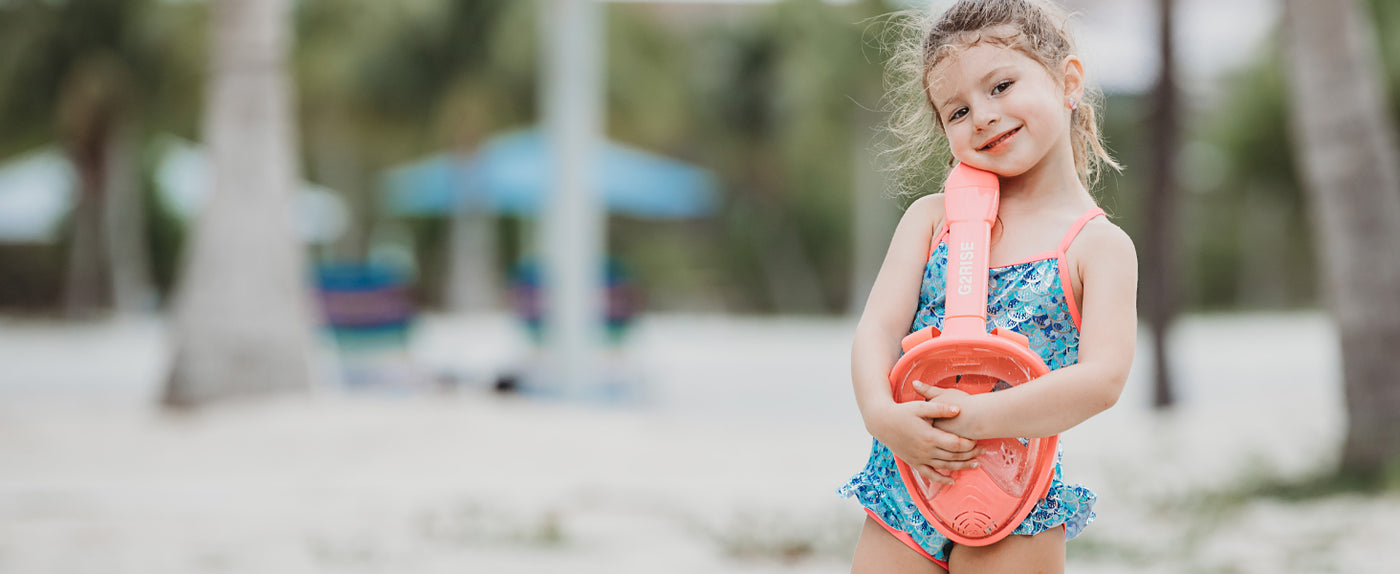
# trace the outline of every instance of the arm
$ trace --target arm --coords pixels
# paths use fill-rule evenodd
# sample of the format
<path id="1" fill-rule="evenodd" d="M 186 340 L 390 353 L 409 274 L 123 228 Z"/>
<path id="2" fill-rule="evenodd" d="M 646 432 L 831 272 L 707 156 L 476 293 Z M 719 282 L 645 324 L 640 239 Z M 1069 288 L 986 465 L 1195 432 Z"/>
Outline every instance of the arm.
<path id="1" fill-rule="evenodd" d="M 933 481 L 951 483 L 949 479 L 935 472 L 934 468 L 949 470 L 971 466 L 975 443 L 936 429 L 929 423 L 932 419 L 957 415 L 957 411 L 941 403 L 917 401 L 902 404 L 894 402 L 888 376 L 900 353 L 900 341 L 907 332 L 916 313 L 922 276 L 934 230 L 941 221 L 943 210 L 941 195 L 920 198 L 907 210 L 894 234 L 889 250 L 875 281 L 856 329 L 852 349 L 852 378 L 856 401 L 868 431 L 919 472 Z"/>
<path id="2" fill-rule="evenodd" d="M 935 425 L 960 436 L 976 439 L 999 437 L 1042 437 L 1064 432 L 1116 403 L 1131 366 L 1136 336 L 1137 259 L 1131 239 L 1116 226 L 1102 224 L 1089 233 L 1088 226 L 1075 247 L 1081 247 L 1080 264 L 1083 292 L 1078 363 L 1051 372 L 1032 383 L 997 392 L 970 396 L 931 389 L 924 395 L 962 407 L 962 414 L 956 418 L 939 420 Z"/>

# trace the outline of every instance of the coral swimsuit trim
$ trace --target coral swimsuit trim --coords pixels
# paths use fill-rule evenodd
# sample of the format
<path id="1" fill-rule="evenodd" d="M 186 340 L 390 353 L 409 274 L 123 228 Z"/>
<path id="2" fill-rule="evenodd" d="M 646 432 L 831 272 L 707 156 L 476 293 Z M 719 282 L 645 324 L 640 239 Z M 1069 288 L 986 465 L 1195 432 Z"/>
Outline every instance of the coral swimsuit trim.
<path id="1" fill-rule="evenodd" d="M 999 327 L 1011 329 L 1029 338 L 1031 349 L 1039 354 L 1052 371 L 1078 362 L 1080 311 L 1064 285 L 1071 284 L 1067 266 L 1060 265 L 1069 246 L 1089 221 L 1105 213 L 1096 207 L 1078 217 L 1054 251 L 989 269 L 987 330 Z M 867 465 L 837 492 L 844 497 L 856 497 L 869 515 L 903 543 L 945 568 L 953 543 L 930 525 L 914 504 L 902 482 L 889 448 L 875 438 Z M 1064 484 L 1058 455 L 1053 478 L 1045 498 L 1040 500 L 1030 515 L 1012 532 L 1016 535 L 1031 535 L 1064 525 L 1067 540 L 1078 536 L 1094 518 L 1095 493 L 1078 484 Z M 942 327 L 948 249 L 945 240 L 947 223 L 942 224 L 931 243 L 920 292 L 919 309 L 910 328 L 910 334 L 928 326 Z"/>

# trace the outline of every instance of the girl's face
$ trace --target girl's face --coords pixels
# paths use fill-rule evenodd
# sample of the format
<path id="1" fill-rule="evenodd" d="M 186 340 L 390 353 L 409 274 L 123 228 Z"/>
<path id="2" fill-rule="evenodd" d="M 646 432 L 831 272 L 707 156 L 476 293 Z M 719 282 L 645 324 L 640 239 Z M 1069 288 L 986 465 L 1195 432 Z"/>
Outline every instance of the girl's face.
<path id="1" fill-rule="evenodd" d="M 956 52 L 930 70 L 927 77 L 931 102 L 948 139 L 953 156 L 962 163 L 1006 177 L 1018 176 L 1035 167 L 1057 150 L 1071 155 L 1069 97 L 1065 85 L 1053 78 L 1044 66 L 1015 49 L 983 43 Z"/>

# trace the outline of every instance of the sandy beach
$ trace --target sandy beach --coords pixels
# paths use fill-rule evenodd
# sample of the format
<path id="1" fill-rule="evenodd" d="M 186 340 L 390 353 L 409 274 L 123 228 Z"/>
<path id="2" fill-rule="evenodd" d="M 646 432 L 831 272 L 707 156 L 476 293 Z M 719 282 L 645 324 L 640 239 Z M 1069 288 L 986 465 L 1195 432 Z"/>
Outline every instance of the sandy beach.
<path id="1" fill-rule="evenodd" d="M 411 348 L 374 363 L 404 382 L 385 388 L 349 388 L 326 379 L 309 393 L 232 402 L 191 413 L 168 413 L 154 406 L 170 349 L 160 318 L 123 318 L 79 324 L 0 318 L 0 573 L 364 572 L 790 572 L 845 573 L 863 514 L 857 503 L 837 497 L 834 490 L 863 465 L 870 444 L 847 382 L 851 320 L 688 316 L 646 316 L 610 364 L 634 384 L 617 398 L 575 400 L 491 392 L 494 375 L 530 362 L 531 345 L 509 316 L 424 317 L 416 327 Z M 1163 414 L 1148 409 L 1146 337 L 1141 337 L 1133 375 L 1118 406 L 1064 434 L 1065 477 L 1099 493 L 1098 518 L 1069 548 L 1070 572 L 1400 572 L 1400 496 L 1344 494 L 1300 499 L 1249 494 L 1261 483 L 1302 479 L 1334 465 L 1344 417 L 1335 331 L 1321 314 L 1188 316 L 1173 335 L 1181 405 Z"/>

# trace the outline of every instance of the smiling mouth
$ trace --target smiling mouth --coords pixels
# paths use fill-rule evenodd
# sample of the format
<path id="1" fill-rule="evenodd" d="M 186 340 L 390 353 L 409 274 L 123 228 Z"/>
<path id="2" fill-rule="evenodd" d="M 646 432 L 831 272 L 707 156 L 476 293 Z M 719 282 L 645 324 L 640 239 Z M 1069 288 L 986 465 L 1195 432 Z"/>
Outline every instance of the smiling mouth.
<path id="1" fill-rule="evenodd" d="M 978 151 L 986 151 L 996 146 L 1010 138 L 1012 136 L 1020 131 L 1021 127 L 1018 127 L 1003 134 L 999 137 L 979 148 Z"/>

